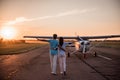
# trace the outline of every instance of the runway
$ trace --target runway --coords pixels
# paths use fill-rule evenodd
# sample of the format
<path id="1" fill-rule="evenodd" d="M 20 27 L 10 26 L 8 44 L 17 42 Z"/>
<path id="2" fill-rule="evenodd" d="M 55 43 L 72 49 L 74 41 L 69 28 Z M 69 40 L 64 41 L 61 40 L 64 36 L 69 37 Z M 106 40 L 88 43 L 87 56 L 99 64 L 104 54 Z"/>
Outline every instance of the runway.
<path id="1" fill-rule="evenodd" d="M 91 54 L 90 53 L 87 57 L 87 59 L 83 59 L 79 53 L 77 55 L 73 54 L 69 57 L 71 58 L 67 58 L 67 74 L 66 76 L 60 75 L 59 70 L 59 65 L 58 63 L 57 70 L 57 75 L 55 76 L 51 74 L 49 56 L 49 47 L 47 46 L 45 46 L 25 53 L 14 55 L 4 55 L 0 56 L 0 80 L 120 80 L 120 62 L 120 49 L 106 48 L 96 48 L 97 54 L 100 55 L 107 57 L 113 60 L 108 60 L 104 58 L 100 57 L 99 56 L 95 57 Z"/>

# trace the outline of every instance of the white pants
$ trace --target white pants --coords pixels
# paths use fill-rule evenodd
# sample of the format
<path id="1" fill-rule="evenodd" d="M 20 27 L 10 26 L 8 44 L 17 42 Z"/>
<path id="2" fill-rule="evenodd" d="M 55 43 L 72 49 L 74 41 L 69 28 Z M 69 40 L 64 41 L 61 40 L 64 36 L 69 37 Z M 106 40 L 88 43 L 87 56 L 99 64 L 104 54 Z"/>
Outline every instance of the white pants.
<path id="1" fill-rule="evenodd" d="M 50 57 L 51 67 L 52 73 L 55 73 L 56 74 L 57 60 L 57 55 L 51 55 L 50 53 Z"/>
<path id="2" fill-rule="evenodd" d="M 58 55 L 59 60 L 60 72 L 60 73 L 64 73 L 62 72 L 66 71 L 66 54 L 63 55 L 65 56 L 62 56 Z"/>

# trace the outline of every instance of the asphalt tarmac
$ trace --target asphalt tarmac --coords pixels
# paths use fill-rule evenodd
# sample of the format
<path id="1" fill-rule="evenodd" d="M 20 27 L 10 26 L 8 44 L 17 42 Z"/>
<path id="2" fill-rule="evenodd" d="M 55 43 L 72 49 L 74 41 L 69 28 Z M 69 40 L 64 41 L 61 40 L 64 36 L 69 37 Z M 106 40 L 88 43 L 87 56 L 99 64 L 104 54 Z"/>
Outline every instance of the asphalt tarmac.
<path id="1" fill-rule="evenodd" d="M 25 53 L 14 55 L 4 55 L 0 56 L 0 80 L 120 80 L 120 49 L 108 48 L 95 48 L 95 49 L 97 53 L 97 57 L 94 56 L 94 54 L 88 54 L 86 59 L 85 60 L 79 52 L 75 53 L 77 54 L 73 54 L 68 58 L 67 56 L 67 74 L 68 75 L 64 76 L 59 73 L 59 64 L 58 62 L 57 71 L 57 75 L 52 75 L 51 72 L 49 57 L 49 47 L 47 46 L 45 46 L 38 49 L 33 50 Z M 69 50 L 73 50 L 75 49 L 71 49 Z"/>

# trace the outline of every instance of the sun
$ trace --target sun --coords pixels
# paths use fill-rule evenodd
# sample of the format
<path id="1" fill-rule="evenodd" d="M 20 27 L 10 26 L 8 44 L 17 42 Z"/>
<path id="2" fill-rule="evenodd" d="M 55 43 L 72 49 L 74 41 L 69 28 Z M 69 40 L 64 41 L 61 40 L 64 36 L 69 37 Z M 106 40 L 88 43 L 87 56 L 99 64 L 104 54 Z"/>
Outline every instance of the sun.
<path id="1" fill-rule="evenodd" d="M 0 33 L 1 36 L 5 39 L 13 39 L 15 37 L 16 33 L 16 29 L 14 27 L 8 26 L 4 26 L 6 27 L 2 27 Z"/>

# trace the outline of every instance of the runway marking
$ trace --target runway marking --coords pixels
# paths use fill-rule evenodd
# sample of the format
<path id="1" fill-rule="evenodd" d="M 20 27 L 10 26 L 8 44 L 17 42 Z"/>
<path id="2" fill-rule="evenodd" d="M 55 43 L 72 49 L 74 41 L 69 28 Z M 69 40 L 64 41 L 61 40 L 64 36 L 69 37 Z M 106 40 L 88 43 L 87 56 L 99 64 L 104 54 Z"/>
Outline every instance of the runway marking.
<path id="1" fill-rule="evenodd" d="M 108 60 L 113 60 L 111 58 L 100 55 L 97 56 Z"/>

